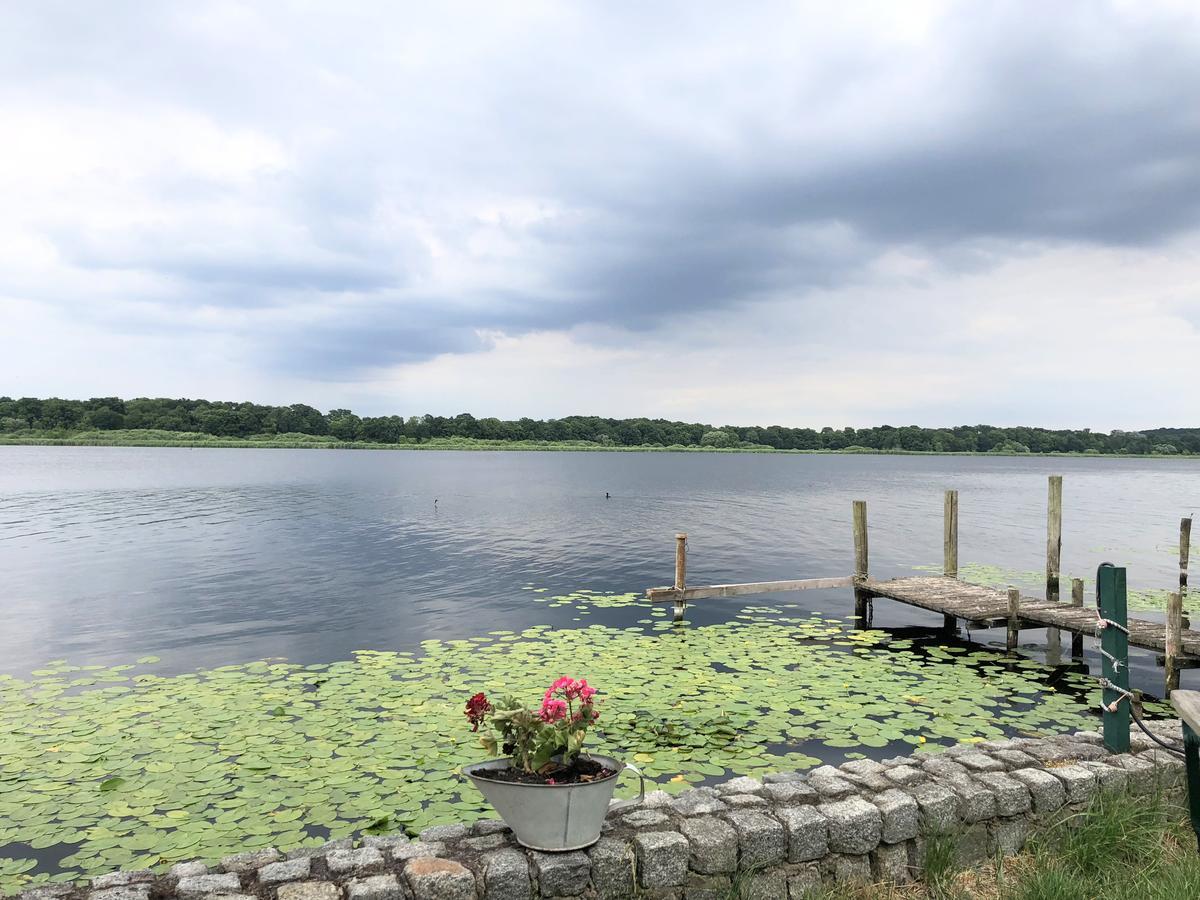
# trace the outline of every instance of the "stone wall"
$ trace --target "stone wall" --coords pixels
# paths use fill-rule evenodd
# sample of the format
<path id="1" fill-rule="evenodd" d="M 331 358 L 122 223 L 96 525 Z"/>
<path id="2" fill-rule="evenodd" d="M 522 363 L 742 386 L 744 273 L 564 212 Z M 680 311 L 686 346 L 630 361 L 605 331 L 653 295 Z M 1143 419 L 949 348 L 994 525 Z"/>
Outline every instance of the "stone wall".
<path id="1" fill-rule="evenodd" d="M 288 853 L 266 850 L 226 858 L 213 867 L 202 861 L 178 864 L 167 874 L 123 872 L 97 878 L 89 885 L 42 887 L 21 894 L 24 900 L 366 900 L 517 900 L 558 897 L 616 898 L 645 897 L 697 900 L 728 897 L 736 880 L 748 898 L 800 898 L 811 888 L 853 881 L 906 881 L 920 868 L 927 834 L 946 831 L 955 834 L 961 863 L 968 864 L 1020 849 L 1032 829 L 1068 808 L 1082 809 L 1101 788 L 1148 793 L 1183 790 L 1183 758 L 1159 749 L 1135 729 L 1131 754 L 1110 755 L 1095 731 L 1041 739 L 1019 738 L 956 746 L 943 753 L 826 766 L 804 773 L 782 773 L 759 780 L 743 777 L 673 796 L 655 791 L 642 803 L 613 803 L 601 841 L 586 851 L 551 854 L 522 850 L 500 821 L 426 828 L 417 839 L 371 836 Z M 1178 722 L 1154 725 L 1164 737 L 1181 740 Z"/>

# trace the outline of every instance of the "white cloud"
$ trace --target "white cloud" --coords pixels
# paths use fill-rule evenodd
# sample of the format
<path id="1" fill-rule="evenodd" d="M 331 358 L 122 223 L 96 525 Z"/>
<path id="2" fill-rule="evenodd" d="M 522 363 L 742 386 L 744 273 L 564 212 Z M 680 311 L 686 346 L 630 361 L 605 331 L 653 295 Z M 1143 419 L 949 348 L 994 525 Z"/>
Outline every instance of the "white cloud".
<path id="1" fill-rule="evenodd" d="M 0 46 L 0 392 L 42 395 L 176 394 L 401 411 L 543 416 L 577 412 L 813 425 L 964 421 L 1129 427 L 1190 421 L 1199 410 L 1178 384 L 1180 367 L 1196 356 L 1200 132 L 1189 79 L 1200 60 L 1200 10 L 1187 2 L 981 6 L 972 3 L 571 6 L 557 3 L 303 6 L 291 10 L 231 0 L 197 6 L 35 4 L 11 12 Z"/>

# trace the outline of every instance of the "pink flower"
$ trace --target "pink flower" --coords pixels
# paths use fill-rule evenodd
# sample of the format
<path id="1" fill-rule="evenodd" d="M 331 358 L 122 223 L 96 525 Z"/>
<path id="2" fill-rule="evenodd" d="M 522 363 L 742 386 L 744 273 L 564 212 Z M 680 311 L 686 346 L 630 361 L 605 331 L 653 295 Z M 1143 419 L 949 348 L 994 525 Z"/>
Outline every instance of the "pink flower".
<path id="1" fill-rule="evenodd" d="M 540 712 L 540 718 L 546 722 L 556 722 L 566 717 L 568 710 L 568 705 L 564 700 L 547 697 L 543 702 Z"/>

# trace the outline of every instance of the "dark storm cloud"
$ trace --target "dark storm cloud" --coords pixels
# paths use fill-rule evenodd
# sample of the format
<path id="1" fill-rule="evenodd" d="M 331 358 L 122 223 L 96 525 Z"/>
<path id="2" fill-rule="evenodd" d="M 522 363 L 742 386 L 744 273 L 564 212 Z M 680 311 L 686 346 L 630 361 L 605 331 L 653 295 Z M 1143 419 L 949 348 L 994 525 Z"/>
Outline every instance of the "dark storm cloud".
<path id="1" fill-rule="evenodd" d="M 633 11 L 614 7 L 531 15 L 528 29 L 450 12 L 402 23 L 384 6 L 311 22 L 230 3 L 214 21 L 116 6 L 98 36 L 78 27 L 73 5 L 24 13 L 0 72 L 39 82 L 46 98 L 78 102 L 183 107 L 219 125 L 260 131 L 277 144 L 287 175 L 249 173 L 216 186 L 160 168 L 148 175 L 158 197 L 174 197 L 178 214 L 144 232 L 93 234 L 75 223 L 56 223 L 55 246 L 73 264 L 91 270 L 127 270 L 161 276 L 172 285 L 169 302 L 185 307 L 297 305 L 296 320 L 231 323 L 282 370 L 335 379 L 374 367 L 487 347 L 482 331 L 524 332 L 592 325 L 650 331 L 675 317 L 751 306 L 756 301 L 853 283 L 888 250 L 911 248 L 946 268 L 961 266 L 976 242 L 1009 242 L 1015 249 L 1056 244 L 1149 245 L 1195 228 L 1200 214 L 1200 43 L 1188 20 L 1170 10 L 1083 3 L 987 6 L 966 2 L 935 18 L 925 34 L 906 43 L 785 5 L 743 10 L 685 5 Z M 550 209 L 525 221 L 509 208 L 524 201 Z M 500 223 L 480 224 L 480 210 L 494 206 Z"/>

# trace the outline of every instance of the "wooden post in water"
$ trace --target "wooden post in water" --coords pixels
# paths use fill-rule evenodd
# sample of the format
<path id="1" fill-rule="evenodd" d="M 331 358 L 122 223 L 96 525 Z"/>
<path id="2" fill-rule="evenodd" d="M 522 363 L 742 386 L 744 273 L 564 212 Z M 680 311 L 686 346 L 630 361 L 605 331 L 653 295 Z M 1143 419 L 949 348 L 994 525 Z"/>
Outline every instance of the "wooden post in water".
<path id="1" fill-rule="evenodd" d="M 1047 558 L 1046 569 L 1046 600 L 1056 603 L 1060 597 L 1061 518 L 1062 510 L 1062 476 L 1052 474 L 1049 478 L 1048 491 Z M 1048 627 L 1046 631 L 1047 663 L 1051 665 L 1058 665 L 1061 660 L 1061 633 L 1057 627 Z"/>
<path id="2" fill-rule="evenodd" d="M 952 578 L 957 578 L 958 574 L 958 490 L 946 490 L 944 497 L 944 554 L 943 575 Z M 954 616 L 944 613 L 943 630 L 948 633 L 954 633 L 956 629 L 956 620 Z"/>
<path id="3" fill-rule="evenodd" d="M 1190 547 L 1190 537 L 1192 522 L 1191 517 L 1181 518 L 1180 529 L 1179 552 L 1179 592 L 1181 600 L 1181 619 L 1183 628 L 1189 628 L 1190 624 L 1186 612 L 1183 608 L 1186 603 L 1188 582 L 1188 577 L 1187 573 Z"/>
<path id="4" fill-rule="evenodd" d="M 1182 608 L 1182 598 L 1180 593 L 1169 593 L 1167 603 L 1167 617 L 1165 637 L 1165 696 L 1169 696 L 1171 692 L 1179 688 L 1180 676 L 1178 661 L 1181 654 Z"/>
<path id="5" fill-rule="evenodd" d="M 958 490 L 946 490 L 944 501 L 944 575 L 953 578 L 957 578 L 958 572 Z"/>
<path id="6" fill-rule="evenodd" d="M 1082 608 L 1084 599 L 1084 581 L 1080 578 L 1074 578 L 1072 581 L 1072 596 L 1071 605 L 1075 607 Z M 1083 635 L 1080 633 L 1073 633 L 1072 638 L 1072 658 L 1077 659 L 1082 658 L 1083 652 Z"/>
<path id="7" fill-rule="evenodd" d="M 674 621 L 683 621 L 686 604 L 682 594 L 686 586 L 686 551 L 687 533 L 677 533 L 675 536 L 676 544 L 674 589 L 679 592 L 674 601 Z"/>
<path id="8" fill-rule="evenodd" d="M 1051 601 L 1058 601 L 1060 593 L 1059 587 L 1062 534 L 1062 475 L 1051 475 L 1049 479 L 1048 494 L 1047 550 L 1046 569 L 1046 598 Z"/>
<path id="9" fill-rule="evenodd" d="M 868 595 L 859 584 L 868 577 L 869 567 L 867 509 L 865 500 L 854 500 L 853 505 L 853 534 L 855 557 L 854 579 L 855 583 L 855 609 L 856 621 L 859 626 L 864 624 L 867 614 Z"/>
<path id="10" fill-rule="evenodd" d="M 1007 592 L 1008 598 L 1008 613 L 1006 643 L 1006 648 L 1010 653 L 1016 649 L 1018 643 L 1019 623 L 1019 611 L 1020 593 L 1018 589 L 1010 587 Z"/>

